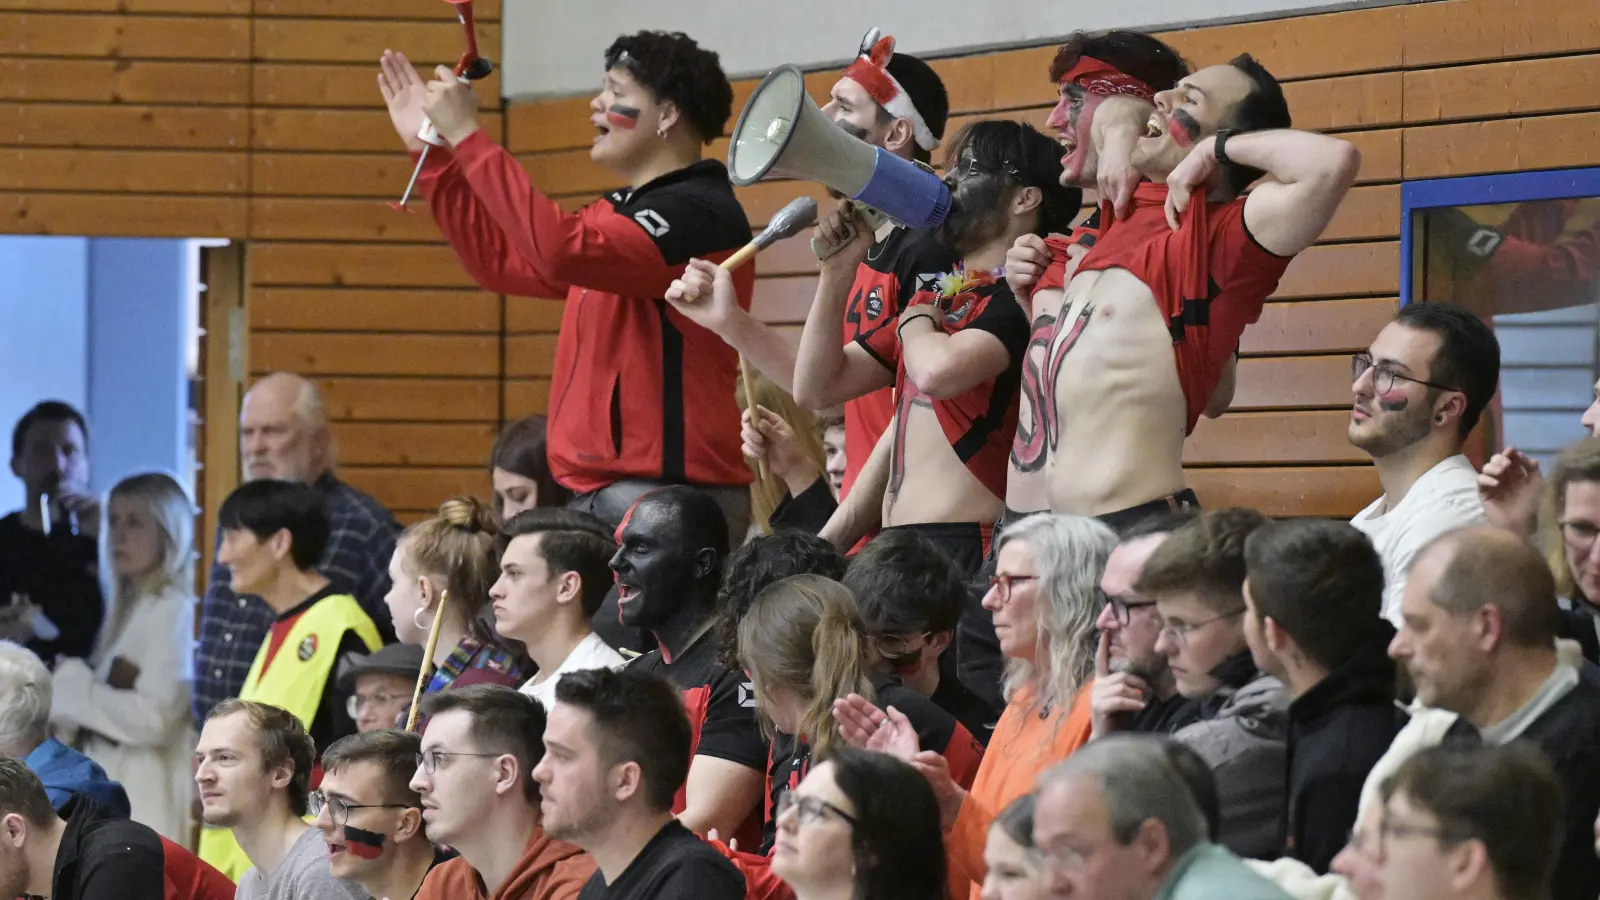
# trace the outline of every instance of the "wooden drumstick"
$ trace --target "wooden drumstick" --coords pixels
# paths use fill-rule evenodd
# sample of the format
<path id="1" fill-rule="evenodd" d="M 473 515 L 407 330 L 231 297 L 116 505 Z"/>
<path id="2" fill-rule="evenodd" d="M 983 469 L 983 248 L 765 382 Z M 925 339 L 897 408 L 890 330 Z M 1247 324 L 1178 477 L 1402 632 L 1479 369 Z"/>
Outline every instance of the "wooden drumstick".
<path id="1" fill-rule="evenodd" d="M 437 645 L 448 598 L 448 590 L 443 590 L 435 610 L 435 616 L 430 629 L 423 660 L 421 665 L 405 727 L 405 731 L 414 731 L 419 713 L 420 701 L 431 674 L 432 661 Z"/>

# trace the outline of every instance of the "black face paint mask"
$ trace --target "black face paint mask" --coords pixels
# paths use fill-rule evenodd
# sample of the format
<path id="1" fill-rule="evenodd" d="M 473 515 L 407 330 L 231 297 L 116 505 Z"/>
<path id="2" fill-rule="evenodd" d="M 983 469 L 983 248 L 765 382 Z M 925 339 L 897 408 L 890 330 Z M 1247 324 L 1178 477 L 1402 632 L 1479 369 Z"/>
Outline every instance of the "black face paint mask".
<path id="1" fill-rule="evenodd" d="M 974 173 L 951 185 L 951 207 L 948 215 L 936 230 L 936 239 L 962 257 L 978 249 L 1001 232 L 1005 226 L 1005 204 L 1010 195 L 1011 181 L 1004 175 L 989 173 Z"/>
<path id="2" fill-rule="evenodd" d="M 690 547 L 675 511 L 658 503 L 644 502 L 635 509 L 619 535 L 620 546 L 611 563 L 619 590 L 619 618 L 623 625 L 648 629 L 659 627 L 674 618 L 693 594 L 699 548 Z"/>

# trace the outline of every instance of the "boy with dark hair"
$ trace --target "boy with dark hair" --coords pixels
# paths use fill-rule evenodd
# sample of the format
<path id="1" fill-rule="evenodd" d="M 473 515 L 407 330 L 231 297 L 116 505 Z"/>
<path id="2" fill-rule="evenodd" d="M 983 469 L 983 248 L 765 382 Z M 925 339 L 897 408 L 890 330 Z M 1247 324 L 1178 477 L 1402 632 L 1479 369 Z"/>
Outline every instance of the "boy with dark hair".
<path id="1" fill-rule="evenodd" d="M 738 658 L 737 645 L 738 626 L 756 595 L 770 584 L 795 575 L 814 574 L 834 580 L 842 579 L 846 571 L 846 559 L 832 544 L 813 534 L 781 530 L 777 534 L 757 536 L 731 552 L 727 560 L 717 597 L 717 637 L 723 663 L 731 668 L 743 667 Z"/>
<path id="2" fill-rule="evenodd" d="M 1472 313 L 1444 302 L 1410 303 L 1376 336 L 1368 350 L 1352 356 L 1353 405 L 1347 435 L 1352 444 L 1370 455 L 1385 493 L 1350 521 L 1372 541 L 1385 565 L 1386 586 L 1382 614 L 1399 628 L 1401 600 L 1411 564 L 1421 548 L 1442 534 L 1486 521 L 1472 461 L 1463 453 L 1467 437 L 1494 396 L 1500 368 L 1500 348 L 1492 329 Z"/>
<path id="3" fill-rule="evenodd" d="M 235 698 L 212 708 L 195 748 L 195 780 L 199 790 L 202 820 L 209 828 L 201 833 L 200 856 L 239 884 L 239 900 L 355 900 L 365 893 L 333 877 L 323 836 L 305 822 L 316 757 L 315 747 L 301 722 L 289 711 L 263 703 Z"/>
<path id="4" fill-rule="evenodd" d="M 608 527 L 596 517 L 572 510 L 537 508 L 518 513 L 505 523 L 501 532 L 505 545 L 501 561 L 501 576 L 490 589 L 496 630 L 500 635 L 523 643 L 539 672 L 519 689 L 548 708 L 553 701 L 554 685 L 562 673 L 589 668 L 624 665 L 625 659 L 590 628 L 614 582 L 608 564 L 617 547 Z"/>
<path id="5" fill-rule="evenodd" d="M 740 455 L 734 388 L 738 362 L 734 350 L 676 310 L 659 308 L 660 300 L 692 256 L 722 260 L 751 240 L 751 228 L 721 162 L 703 158 L 706 144 L 719 137 L 731 113 L 732 90 L 715 54 L 683 34 L 647 31 L 621 37 L 604 52 L 602 88 L 590 108 L 597 135 L 589 156 L 626 185 L 573 214 L 532 185 L 520 163 L 480 129 L 473 92 L 441 67 L 437 81 L 425 85 L 403 55 L 385 52 L 380 85 L 397 132 L 414 156 L 426 147 L 416 136 L 426 114 L 446 144 L 428 153 L 417 186 L 465 268 L 480 285 L 500 293 L 567 298 L 556 353 L 548 427 L 548 464 L 559 482 L 578 494 L 572 505 L 615 526 L 638 496 L 664 483 L 694 483 L 716 496 L 735 534 L 748 529 L 750 472 Z M 740 306 L 749 306 L 754 271 L 747 266 L 734 274 Z"/>
<path id="6" fill-rule="evenodd" d="M 1379 614 L 1383 595 L 1383 564 L 1368 539 L 1348 524 L 1324 520 L 1304 519 L 1268 523 L 1247 538 L 1244 632 L 1257 667 L 1283 681 L 1292 700 L 1288 710 L 1288 777 L 1282 854 L 1304 862 L 1320 874 L 1326 871 L 1355 823 L 1361 787 L 1404 723 L 1404 716 L 1396 707 L 1396 668 L 1386 651 L 1396 632 Z"/>
<path id="7" fill-rule="evenodd" d="M 543 827 L 540 786 L 531 776 L 545 754 L 545 709 L 533 699 L 503 686 L 480 685 L 427 695 L 421 707 L 427 721 L 410 787 L 421 795 L 422 815 L 430 841 L 459 850 L 461 857 L 438 866 L 426 879 L 416 900 L 573 900 L 594 871 L 594 862 L 577 847 L 557 839 Z"/>
<path id="8" fill-rule="evenodd" d="M 308 811 L 326 843 L 331 873 L 334 877 L 357 885 L 373 898 L 416 897 L 425 877 L 435 864 L 436 854 L 423 829 L 420 796 L 408 785 L 415 771 L 420 739 L 416 734 L 391 728 L 346 736 L 328 747 L 322 757 L 323 777 L 319 788 L 309 794 Z"/>
<path id="9" fill-rule="evenodd" d="M 556 699 L 544 737 L 546 753 L 533 772 L 543 795 L 544 824 L 553 835 L 587 849 L 599 866 L 579 897 L 587 900 L 742 900 L 746 883 L 733 864 L 679 823 L 672 813 L 674 800 L 689 773 L 692 733 L 677 691 L 666 681 L 631 668 L 620 671 L 592 670 L 567 674 L 557 685 Z"/>
<path id="10" fill-rule="evenodd" d="M 1179 694 L 1197 702 L 1199 720 L 1172 733 L 1206 759 L 1215 773 L 1221 812 L 1220 828 L 1214 840 L 1243 857 L 1274 858 L 1281 850 L 1285 790 L 1285 750 L 1288 698 L 1281 681 L 1256 669 L 1243 629 L 1246 538 L 1269 521 L 1254 510 L 1226 509 L 1206 512 L 1172 532 L 1151 554 L 1142 569 L 1136 591 L 1154 602 L 1163 623 L 1154 648 L 1167 656 Z"/>
<path id="11" fill-rule="evenodd" d="M 11 471 L 23 484 L 24 507 L 0 520 L 0 637 L 26 645 L 51 667 L 58 655 L 88 659 L 94 651 L 103 616 L 101 589 L 97 575 L 100 507 L 89 487 L 88 428 L 81 412 L 61 401 L 46 401 L 36 404 L 19 419 L 12 433 Z"/>
<path id="12" fill-rule="evenodd" d="M 905 529 L 890 529 L 878 535 L 853 557 L 842 581 L 856 597 L 872 650 L 906 687 L 912 688 L 955 717 L 981 744 L 986 744 L 1000 713 L 963 686 L 957 675 L 957 653 L 953 643 L 968 589 L 955 565 L 919 534 Z"/>

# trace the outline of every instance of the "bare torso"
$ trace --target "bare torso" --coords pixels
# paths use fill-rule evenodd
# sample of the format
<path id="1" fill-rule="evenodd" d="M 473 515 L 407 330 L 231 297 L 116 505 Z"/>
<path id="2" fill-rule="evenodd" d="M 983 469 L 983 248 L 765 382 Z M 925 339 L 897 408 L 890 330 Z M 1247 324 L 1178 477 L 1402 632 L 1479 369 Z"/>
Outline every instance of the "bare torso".
<path id="1" fill-rule="evenodd" d="M 975 522 L 988 523 L 995 521 L 1002 513 L 1002 501 L 983 485 L 957 455 L 931 406 L 925 399 L 901 404 L 895 420 L 890 425 L 893 441 L 890 481 L 883 497 L 882 524 L 886 526 L 926 523 Z"/>
<path id="2" fill-rule="evenodd" d="M 1032 326 L 1029 344 L 1024 358 L 1017 433 L 1009 459 L 1006 488 L 1005 506 L 1014 512 L 1029 513 L 1050 509 L 1049 484 L 1046 468 L 1049 455 L 1049 438 L 1045 403 L 1050 394 L 1045 378 L 1055 320 L 1060 312 L 1065 293 L 1061 289 L 1036 290 L 1032 296 Z"/>
<path id="3" fill-rule="evenodd" d="M 1062 514 L 1099 515 L 1126 509 L 1178 492 L 1185 487 L 1181 460 L 1187 411 L 1167 324 L 1148 286 L 1125 269 L 1076 273 L 1069 283 L 1045 369 L 1046 395 L 1054 401 L 1055 429 L 1050 433 L 1046 474 L 1050 510 Z"/>

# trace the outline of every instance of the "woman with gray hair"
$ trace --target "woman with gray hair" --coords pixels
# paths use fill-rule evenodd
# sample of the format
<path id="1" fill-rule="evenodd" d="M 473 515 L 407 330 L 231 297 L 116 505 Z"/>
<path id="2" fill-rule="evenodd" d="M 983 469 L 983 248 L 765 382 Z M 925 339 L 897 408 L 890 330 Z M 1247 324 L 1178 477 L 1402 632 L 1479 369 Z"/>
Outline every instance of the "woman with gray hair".
<path id="1" fill-rule="evenodd" d="M 978 900 L 987 871 L 983 855 L 988 832 L 998 812 L 1032 789 L 1036 775 L 1067 757 L 1089 740 L 1091 725 L 1088 688 L 1093 676 L 1100 577 L 1117 538 L 1107 526 L 1091 518 L 1040 513 L 1010 525 L 999 537 L 995 572 L 982 605 L 991 612 L 1007 665 L 1004 691 L 1007 702 L 970 791 L 958 787 L 939 753 L 921 750 L 910 722 L 893 707 L 883 711 L 857 695 L 836 702 L 834 712 L 847 742 L 901 757 L 925 774 L 940 801 L 947 851 L 956 871 L 969 881 L 972 900 Z"/>

